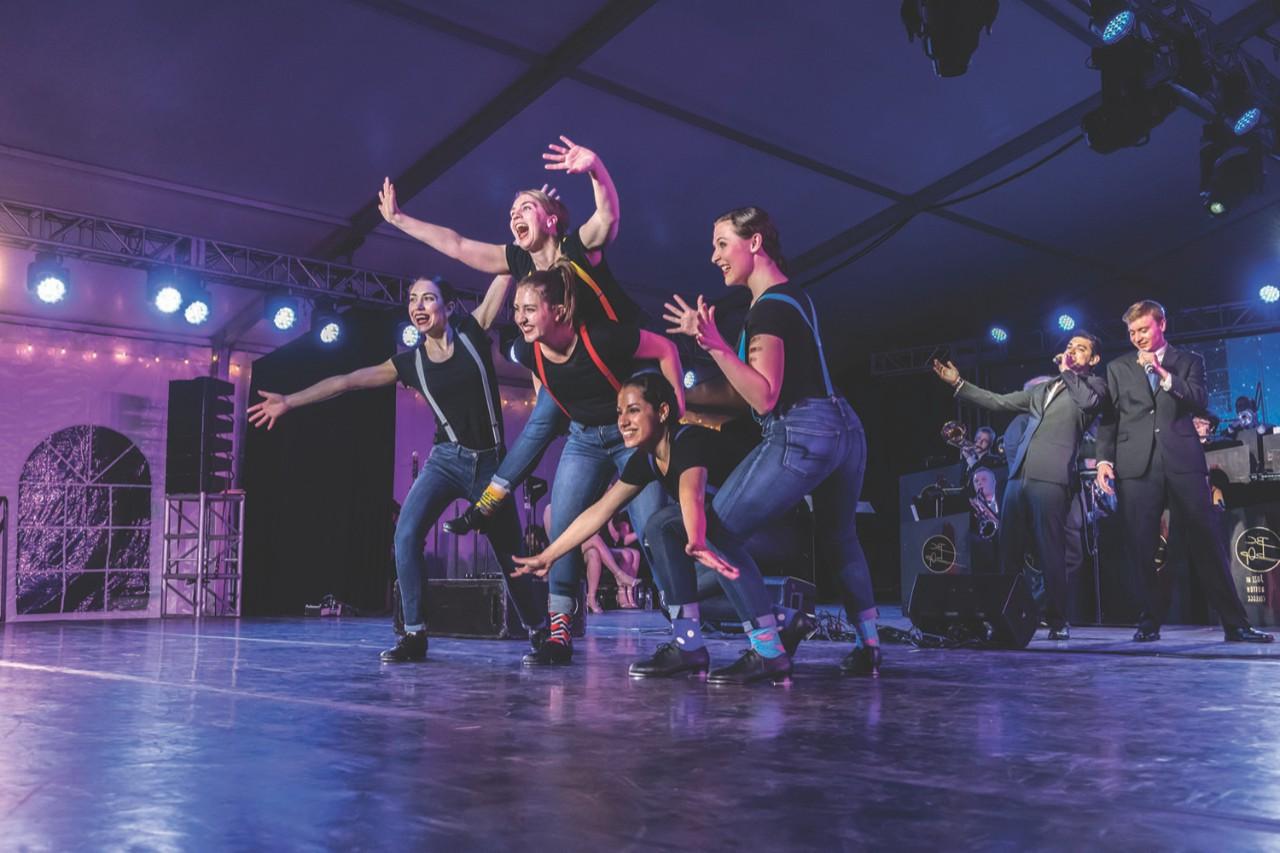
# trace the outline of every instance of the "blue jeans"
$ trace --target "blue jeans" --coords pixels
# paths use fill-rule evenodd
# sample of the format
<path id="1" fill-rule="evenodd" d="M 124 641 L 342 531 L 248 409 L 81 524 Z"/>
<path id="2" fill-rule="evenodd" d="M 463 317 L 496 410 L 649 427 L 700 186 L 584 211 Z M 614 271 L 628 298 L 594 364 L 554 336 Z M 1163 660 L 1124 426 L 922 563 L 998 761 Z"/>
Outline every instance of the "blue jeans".
<path id="1" fill-rule="evenodd" d="M 569 421 L 549 393 L 541 389 L 529 418 L 517 439 L 493 475 L 492 481 L 504 488 L 509 492 L 529 477 L 537 466 L 550 443 L 567 429 Z"/>
<path id="2" fill-rule="evenodd" d="M 427 535 L 447 506 L 458 499 L 476 500 L 499 465 L 502 448 L 477 451 L 452 443 L 435 444 L 424 466 L 405 498 L 394 534 L 394 548 L 405 629 L 411 632 L 426 628 L 423 595 L 427 568 L 423 553 Z M 505 577 L 508 592 L 526 628 L 538 627 L 545 621 L 541 603 L 535 600 L 531 578 L 510 578 L 515 567 L 511 557 L 520 549 L 521 532 L 514 504 L 508 500 L 500 509 L 487 534 Z"/>
<path id="3" fill-rule="evenodd" d="M 602 496 L 611 481 L 620 473 L 635 450 L 625 447 L 616 425 L 589 427 L 572 421 L 551 489 L 551 528 L 549 535 L 553 541 L 583 512 Z M 550 608 L 553 612 L 574 613 L 585 569 L 581 548 L 575 548 L 555 562 L 550 569 Z M 660 484 L 656 481 L 646 486 L 629 504 L 628 511 L 633 529 L 643 531 L 649 519 L 668 499 Z"/>
<path id="4" fill-rule="evenodd" d="M 719 577 L 726 594 L 744 622 L 773 612 L 759 568 L 742 544 L 758 528 L 812 493 L 815 513 L 816 559 L 819 565 L 835 567 L 847 615 L 852 622 L 874 617 L 876 610 L 869 568 L 856 531 L 856 510 L 861 491 L 866 460 L 866 440 L 861 422 L 843 397 L 802 399 L 783 415 L 769 415 L 762 425 L 762 440 L 731 473 L 712 500 L 708 520 L 709 544 L 742 573 L 736 582 Z"/>

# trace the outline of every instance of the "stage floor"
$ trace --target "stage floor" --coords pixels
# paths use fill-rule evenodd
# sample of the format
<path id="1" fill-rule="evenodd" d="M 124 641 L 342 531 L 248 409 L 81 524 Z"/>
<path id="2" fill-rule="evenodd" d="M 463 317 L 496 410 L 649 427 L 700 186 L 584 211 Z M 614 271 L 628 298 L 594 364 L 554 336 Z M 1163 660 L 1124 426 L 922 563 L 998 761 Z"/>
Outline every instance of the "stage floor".
<path id="1" fill-rule="evenodd" d="M 813 641 L 802 646 L 791 685 L 719 689 L 697 680 L 633 681 L 625 665 L 663 639 L 661 615 L 645 612 L 596 617 L 570 668 L 522 670 L 523 642 L 433 639 L 427 664 L 380 665 L 376 653 L 392 639 L 385 619 L 312 619 L 47 623 L 0 625 L 0 844 L 6 849 L 395 849 L 561 850 L 998 849 L 1260 849 L 1280 846 L 1280 648 L 1221 644 L 1212 628 L 1169 629 L 1163 642 L 1140 647 L 1126 641 L 1132 629 L 1082 628 L 1065 648 L 1037 639 L 1028 651 L 924 650 L 889 644 L 880 680 L 843 678 L 835 667 L 847 646 Z M 714 660 L 731 663 L 740 642 L 714 641 Z"/>

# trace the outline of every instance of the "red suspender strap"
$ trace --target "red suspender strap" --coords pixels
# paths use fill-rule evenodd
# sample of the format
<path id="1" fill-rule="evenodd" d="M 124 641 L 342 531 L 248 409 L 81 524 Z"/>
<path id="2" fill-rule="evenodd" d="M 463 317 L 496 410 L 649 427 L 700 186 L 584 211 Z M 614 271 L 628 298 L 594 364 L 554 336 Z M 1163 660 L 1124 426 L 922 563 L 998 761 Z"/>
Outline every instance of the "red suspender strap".
<path id="1" fill-rule="evenodd" d="M 593 362 L 616 391 L 620 390 L 621 384 L 606 365 L 594 347 L 591 341 L 585 325 L 579 328 L 579 333 Z"/>
<path id="2" fill-rule="evenodd" d="M 551 397 L 556 404 L 566 416 L 569 416 L 569 412 L 560 402 L 551 390 L 548 383 L 541 348 L 541 344 L 535 341 L 533 345 L 534 357 L 538 375 L 543 388 Z"/>
<path id="3" fill-rule="evenodd" d="M 614 322 L 618 322 L 617 314 L 605 294 L 590 274 L 578 263 L 570 259 L 569 263 L 579 278 L 591 288 L 597 296 L 608 319 Z"/>

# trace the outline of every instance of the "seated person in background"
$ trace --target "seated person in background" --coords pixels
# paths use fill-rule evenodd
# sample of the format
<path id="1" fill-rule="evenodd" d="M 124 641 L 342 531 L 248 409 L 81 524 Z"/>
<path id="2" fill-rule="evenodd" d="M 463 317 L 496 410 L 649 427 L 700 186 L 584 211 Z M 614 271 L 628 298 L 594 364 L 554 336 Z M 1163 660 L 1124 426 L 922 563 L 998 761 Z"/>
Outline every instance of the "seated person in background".
<path id="1" fill-rule="evenodd" d="M 588 589 L 587 594 L 588 609 L 596 613 L 604 612 L 599 604 L 597 594 L 603 567 L 607 567 L 614 577 L 617 585 L 617 601 L 619 608 L 634 609 L 638 607 L 634 590 L 639 582 L 640 555 L 637 538 L 625 516 L 615 515 L 600 532 L 596 533 L 581 546 L 585 557 Z"/>
<path id="2" fill-rule="evenodd" d="M 1240 446 L 1242 442 L 1235 439 L 1216 435 L 1220 425 L 1220 418 L 1212 413 L 1206 411 L 1193 416 L 1192 422 L 1200 442 L 1206 451 L 1221 449 L 1231 447 Z"/>
<path id="3" fill-rule="evenodd" d="M 974 435 L 972 449 L 962 450 L 962 459 L 964 466 L 962 481 L 971 491 L 973 475 L 980 468 L 987 468 L 1000 467 L 1006 465 L 1004 457 L 996 455 L 994 448 L 996 443 L 997 435 L 994 429 L 988 426 L 984 426 L 977 429 Z"/>

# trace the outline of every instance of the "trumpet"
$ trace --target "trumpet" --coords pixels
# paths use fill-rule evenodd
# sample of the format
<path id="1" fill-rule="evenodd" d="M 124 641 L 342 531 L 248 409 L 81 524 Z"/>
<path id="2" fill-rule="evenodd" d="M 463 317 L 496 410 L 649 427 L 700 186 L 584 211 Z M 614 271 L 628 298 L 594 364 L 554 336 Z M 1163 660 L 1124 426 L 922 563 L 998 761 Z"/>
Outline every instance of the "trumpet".
<path id="1" fill-rule="evenodd" d="M 994 538 L 999 530 L 999 517 L 989 504 L 980 496 L 970 497 L 970 504 L 973 515 L 977 523 L 977 534 L 980 539 L 988 541 Z"/>
<path id="2" fill-rule="evenodd" d="M 976 447 L 974 443 L 967 440 L 967 427 L 959 421 L 952 420 L 945 422 L 941 429 L 940 434 L 945 443 L 957 448 L 964 455 L 976 455 Z"/>

